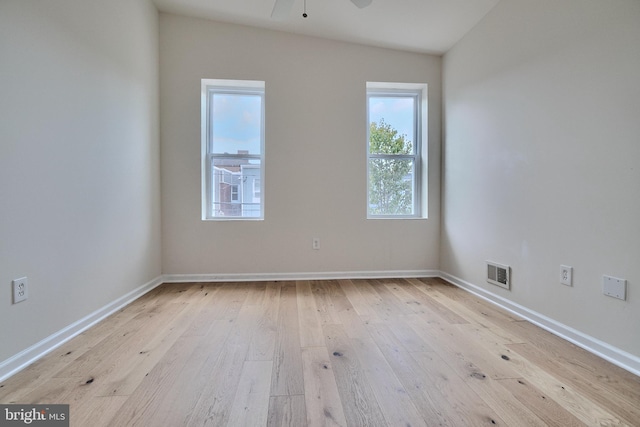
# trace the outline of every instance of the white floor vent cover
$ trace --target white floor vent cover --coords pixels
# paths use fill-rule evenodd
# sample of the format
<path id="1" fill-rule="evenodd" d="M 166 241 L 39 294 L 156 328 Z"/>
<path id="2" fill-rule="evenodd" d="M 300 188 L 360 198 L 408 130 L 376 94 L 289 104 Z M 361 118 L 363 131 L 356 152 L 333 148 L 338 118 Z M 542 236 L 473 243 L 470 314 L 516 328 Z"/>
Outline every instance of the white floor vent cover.
<path id="1" fill-rule="evenodd" d="M 487 282 L 501 287 L 506 289 L 510 289 L 510 267 L 505 265 L 500 264 L 489 261 L 487 261 Z"/>

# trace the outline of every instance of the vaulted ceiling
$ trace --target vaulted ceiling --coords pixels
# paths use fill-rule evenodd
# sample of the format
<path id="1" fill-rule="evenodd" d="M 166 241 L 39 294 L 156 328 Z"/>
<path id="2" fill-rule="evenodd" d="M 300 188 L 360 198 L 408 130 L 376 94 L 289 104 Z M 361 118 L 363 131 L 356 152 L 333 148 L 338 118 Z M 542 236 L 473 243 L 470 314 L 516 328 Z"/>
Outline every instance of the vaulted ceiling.
<path id="1" fill-rule="evenodd" d="M 367 8 L 359 9 L 349 0 L 294 0 L 293 9 L 284 19 L 272 19 L 271 14 L 275 0 L 153 0 L 160 11 L 294 33 L 383 47 L 442 55 L 449 49 L 483 18 L 485 14 L 495 6 L 499 0 L 374 0 Z M 308 18 L 302 18 L 305 1 Z"/>

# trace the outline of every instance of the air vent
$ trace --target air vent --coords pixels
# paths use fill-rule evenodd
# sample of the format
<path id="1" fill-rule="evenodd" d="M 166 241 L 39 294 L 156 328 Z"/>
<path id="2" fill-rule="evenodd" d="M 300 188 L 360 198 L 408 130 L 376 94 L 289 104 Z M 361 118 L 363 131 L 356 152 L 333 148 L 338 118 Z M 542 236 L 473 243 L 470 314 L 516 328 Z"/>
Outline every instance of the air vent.
<path id="1" fill-rule="evenodd" d="M 500 264 L 489 261 L 487 261 L 487 282 L 501 287 L 506 289 L 510 289 L 510 267 L 505 265 Z"/>

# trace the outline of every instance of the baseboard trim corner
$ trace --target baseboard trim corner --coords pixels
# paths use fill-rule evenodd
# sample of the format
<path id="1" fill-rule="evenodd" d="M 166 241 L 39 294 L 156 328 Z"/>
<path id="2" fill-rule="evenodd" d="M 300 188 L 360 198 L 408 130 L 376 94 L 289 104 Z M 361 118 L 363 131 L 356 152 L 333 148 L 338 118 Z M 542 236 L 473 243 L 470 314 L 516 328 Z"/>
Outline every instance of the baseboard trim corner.
<path id="1" fill-rule="evenodd" d="M 0 383 L 28 366 L 37 360 L 110 315 L 163 283 L 161 275 L 154 279 L 122 296 L 108 304 L 79 320 L 58 331 L 26 349 L 4 361 L 0 362 Z"/>
<path id="2" fill-rule="evenodd" d="M 640 377 L 640 357 L 636 356 L 577 330 L 521 305 L 500 296 L 471 283 L 445 272 L 440 272 L 439 277 L 448 282 L 504 309 L 519 316 L 536 325 L 606 360 Z"/>

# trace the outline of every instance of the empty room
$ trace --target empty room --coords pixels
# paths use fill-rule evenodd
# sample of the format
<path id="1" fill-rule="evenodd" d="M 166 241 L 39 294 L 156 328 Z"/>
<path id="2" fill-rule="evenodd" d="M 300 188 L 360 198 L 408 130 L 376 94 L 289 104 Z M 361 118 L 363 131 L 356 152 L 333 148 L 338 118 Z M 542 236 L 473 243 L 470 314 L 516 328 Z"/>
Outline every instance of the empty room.
<path id="1" fill-rule="evenodd" d="M 0 0 L 0 425 L 119 426 L 640 426 L 640 1 L 625 0 Z"/>

